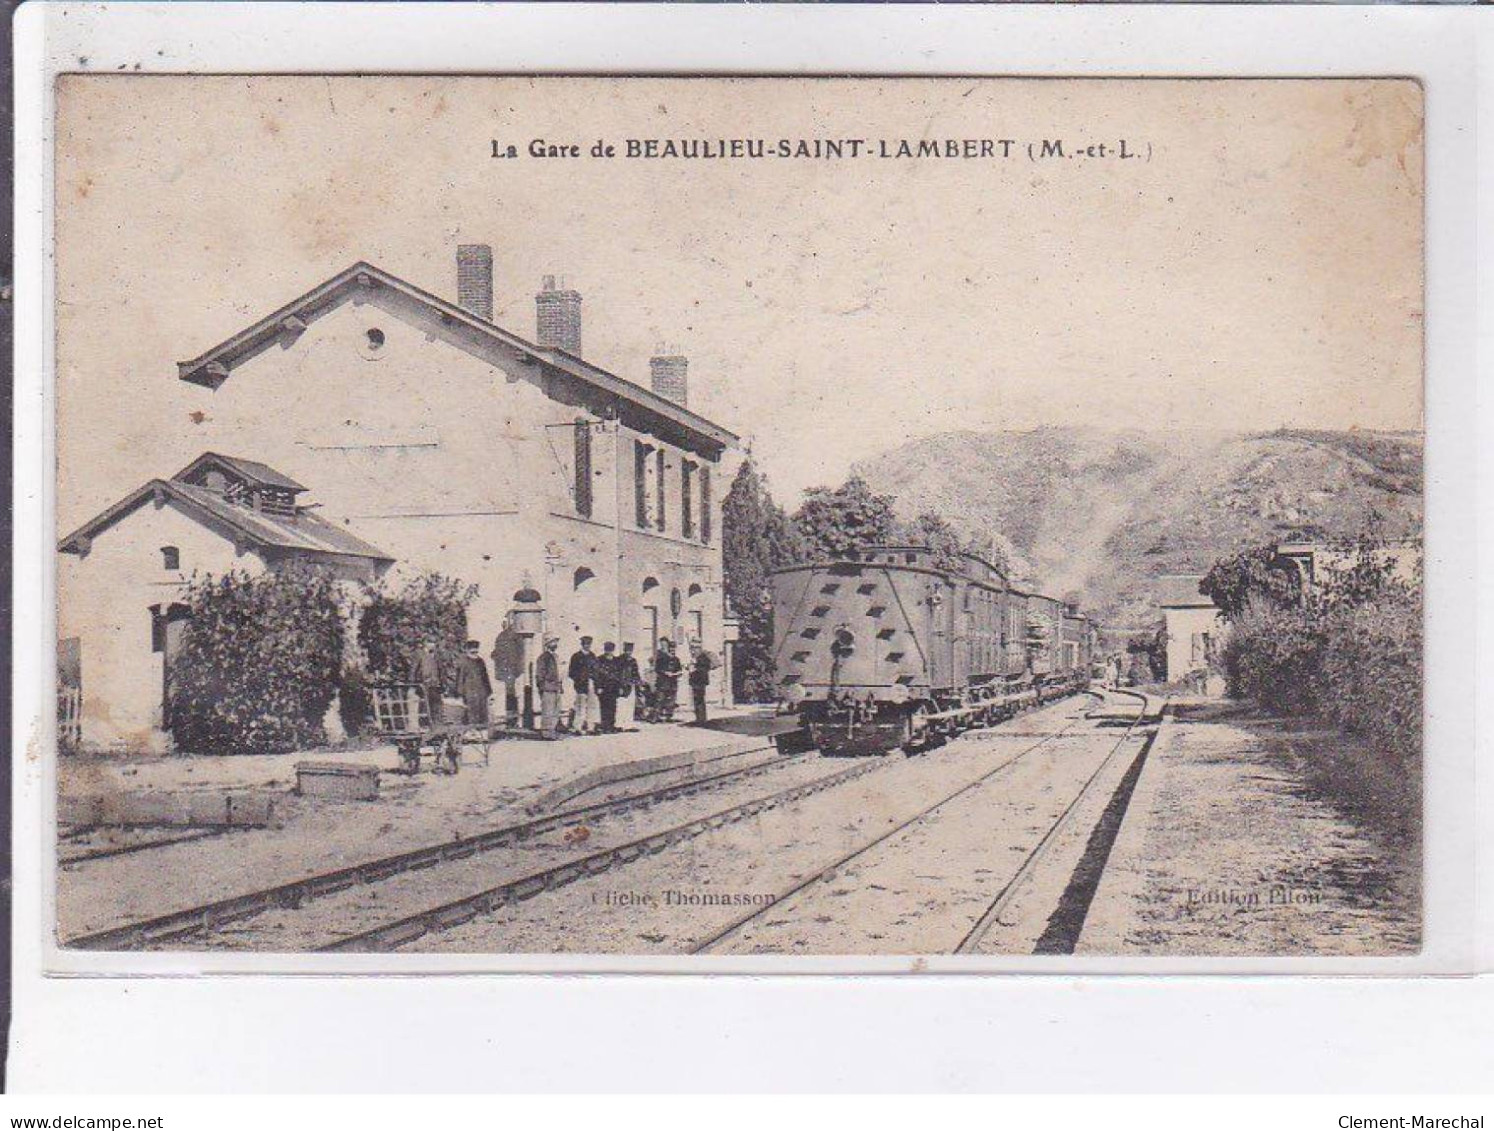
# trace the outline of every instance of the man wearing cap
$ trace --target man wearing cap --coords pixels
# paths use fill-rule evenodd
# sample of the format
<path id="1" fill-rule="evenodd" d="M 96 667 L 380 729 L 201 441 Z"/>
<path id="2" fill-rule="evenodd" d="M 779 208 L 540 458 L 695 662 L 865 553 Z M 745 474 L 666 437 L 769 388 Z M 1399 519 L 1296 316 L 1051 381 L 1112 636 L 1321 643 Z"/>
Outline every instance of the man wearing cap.
<path id="1" fill-rule="evenodd" d="M 708 721 L 707 704 L 707 692 L 710 681 L 710 673 L 717 666 L 715 658 L 709 651 L 704 648 L 698 638 L 692 638 L 689 644 L 691 657 L 689 677 L 696 724 L 701 725 Z"/>
<path id="2" fill-rule="evenodd" d="M 674 641 L 667 636 L 661 638 L 654 662 L 657 704 L 655 721 L 672 721 L 678 695 L 678 683 L 683 667 L 675 652 Z"/>
<path id="3" fill-rule="evenodd" d="M 511 615 L 505 617 L 504 626 L 495 639 L 491 654 L 494 680 L 504 688 L 504 712 L 506 725 L 512 727 L 518 724 L 519 708 L 517 685 L 523 677 L 525 664 L 524 639 L 514 630 Z"/>
<path id="4" fill-rule="evenodd" d="M 600 728 L 602 733 L 615 733 L 617 729 L 617 707 L 622 688 L 623 675 L 621 667 L 621 658 L 615 653 L 616 646 L 611 640 L 603 644 L 602 656 L 596 658 L 593 668 L 593 690 L 599 706 L 600 716 Z"/>
<path id="5" fill-rule="evenodd" d="M 597 702 L 594 685 L 597 657 L 592 651 L 593 637 L 581 636 L 579 649 L 569 660 L 567 674 L 572 683 L 575 699 L 571 728 L 578 734 L 595 733 L 597 725 Z"/>
<path id="6" fill-rule="evenodd" d="M 637 715 L 640 690 L 643 686 L 643 681 L 637 658 L 634 653 L 634 643 L 624 641 L 619 662 L 619 669 L 621 677 L 621 698 L 618 705 L 618 728 L 626 730 L 633 729 Z"/>
<path id="7" fill-rule="evenodd" d="M 552 740 L 556 738 L 563 684 L 558 659 L 559 639 L 554 636 L 545 636 L 543 649 L 536 662 L 535 676 L 541 703 L 541 731 L 544 738 Z"/>
<path id="8" fill-rule="evenodd" d="M 480 643 L 476 640 L 468 640 L 465 645 L 464 653 L 457 675 L 457 692 L 464 702 L 466 710 L 466 721 L 469 725 L 486 727 L 489 721 L 489 698 L 493 692 L 486 665 L 480 654 Z"/>

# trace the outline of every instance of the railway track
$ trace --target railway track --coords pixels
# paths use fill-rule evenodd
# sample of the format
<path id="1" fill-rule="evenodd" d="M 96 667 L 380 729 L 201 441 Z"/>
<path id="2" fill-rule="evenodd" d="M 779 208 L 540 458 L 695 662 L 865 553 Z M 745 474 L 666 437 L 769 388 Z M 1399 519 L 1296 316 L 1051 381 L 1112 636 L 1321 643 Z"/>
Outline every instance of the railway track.
<path id="1" fill-rule="evenodd" d="M 459 926 L 482 915 L 658 852 L 695 837 L 858 779 L 892 763 L 884 759 L 868 759 L 829 775 L 710 813 L 650 834 L 514 878 L 484 890 L 338 940 L 315 949 L 325 952 L 360 952 L 393 950 L 425 935 Z"/>
<path id="2" fill-rule="evenodd" d="M 781 908 L 786 901 L 838 875 L 845 866 L 873 851 L 890 840 L 934 818 L 939 811 L 1005 774 L 1025 758 L 1066 735 L 1080 721 L 1077 716 L 1056 731 L 1039 733 L 1037 740 L 979 777 L 942 797 L 930 805 L 879 834 L 876 838 L 842 855 L 832 862 L 777 893 L 772 901 L 750 910 L 695 944 L 691 953 L 705 954 L 741 932 L 744 928 Z"/>
<path id="3" fill-rule="evenodd" d="M 62 940 L 67 949 L 114 951 L 138 950 L 212 930 L 277 908 L 297 909 L 314 900 L 405 873 L 511 846 L 590 820 L 623 813 L 702 792 L 768 772 L 774 768 L 807 760 L 809 753 L 766 760 L 629 795 L 562 810 L 449 841 L 377 859 L 139 921 Z M 739 758 L 773 750 L 771 743 L 735 753 Z"/>
<path id="4" fill-rule="evenodd" d="M 995 896 L 985 911 L 966 934 L 954 952 L 960 954 L 976 953 L 994 925 L 999 921 L 1027 880 L 1050 850 L 1058 837 L 1070 823 L 1084 801 L 1092 795 L 1096 787 L 1135 731 L 1147 717 L 1148 702 L 1144 696 L 1138 696 L 1142 700 L 1135 717 L 1099 765 L 1084 782 L 1079 791 L 1063 810 L 1024 859 L 1019 868 Z M 1130 696 L 1138 693 L 1119 692 Z M 1145 747 L 1138 756 L 1145 756 Z"/>
<path id="5" fill-rule="evenodd" d="M 96 830 L 90 829 L 59 840 L 73 842 L 72 847 L 65 843 L 59 845 L 58 864 L 63 867 L 73 867 L 93 861 L 113 858 L 211 838 L 243 830 L 232 828 L 210 828 L 183 831 L 179 829 L 145 838 L 133 843 L 116 844 L 103 847 L 78 849 L 76 843 Z"/>
<path id="6" fill-rule="evenodd" d="M 184 950 L 196 939 L 208 939 L 226 926 L 275 910 L 300 911 L 305 904 L 402 875 L 540 839 L 547 834 L 716 789 L 811 760 L 815 755 L 807 753 L 769 759 L 697 778 L 557 812 L 463 838 L 343 868 L 223 900 L 66 940 L 63 945 L 74 950 L 140 950 L 172 943 Z M 471 893 L 304 949 L 332 952 L 384 951 L 398 948 L 422 936 L 453 928 L 483 914 L 619 866 L 708 832 L 852 781 L 902 759 L 863 760 L 850 767 L 589 852 L 568 854 L 567 858 Z M 774 749 L 766 745 L 733 754 L 741 758 Z M 1046 733 L 1030 750 L 1051 741 L 1057 733 Z"/>
<path id="7" fill-rule="evenodd" d="M 461 926 L 481 916 L 658 852 L 690 839 L 845 784 L 901 761 L 893 758 L 862 759 L 849 768 L 759 798 L 755 798 L 666 828 L 510 879 L 486 889 L 344 937 L 315 949 L 325 952 L 381 952 L 399 948 L 422 937 Z"/>

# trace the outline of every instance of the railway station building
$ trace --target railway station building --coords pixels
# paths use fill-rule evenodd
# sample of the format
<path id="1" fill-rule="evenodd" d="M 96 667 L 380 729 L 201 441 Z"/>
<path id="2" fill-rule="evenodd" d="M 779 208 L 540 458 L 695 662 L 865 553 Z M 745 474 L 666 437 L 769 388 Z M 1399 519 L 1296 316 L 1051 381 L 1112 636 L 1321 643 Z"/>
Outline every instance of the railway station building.
<path id="1" fill-rule="evenodd" d="M 536 292 L 533 339 L 494 324 L 493 254 L 486 245 L 462 245 L 454 263 L 455 302 L 436 296 L 364 261 L 354 264 L 177 367 L 199 422 L 192 435 L 218 450 L 243 453 L 296 483 L 314 484 L 321 515 L 393 558 L 390 582 L 430 570 L 479 586 L 468 624 L 486 654 L 511 611 L 522 611 L 531 664 L 545 632 L 559 636 L 562 661 L 584 636 L 633 644 L 644 661 L 666 635 L 682 646 L 694 637 L 729 665 L 733 632 L 725 613 L 720 528 L 722 498 L 736 469 L 737 436 L 688 408 L 688 359 L 673 351 L 652 358 L 646 380 L 631 381 L 583 357 L 581 294 L 548 276 Z M 724 667 L 713 674 L 711 696 L 719 705 L 729 695 L 730 672 Z"/>
<path id="2" fill-rule="evenodd" d="M 394 559 L 343 523 L 331 522 L 303 500 L 309 488 L 260 462 L 207 452 L 169 478 L 150 480 L 59 541 L 59 696 L 65 748 L 159 750 L 167 748 L 166 687 L 187 614 L 184 591 L 193 574 L 219 576 L 234 569 L 254 574 L 302 561 L 330 571 L 352 597 L 391 568 Z"/>

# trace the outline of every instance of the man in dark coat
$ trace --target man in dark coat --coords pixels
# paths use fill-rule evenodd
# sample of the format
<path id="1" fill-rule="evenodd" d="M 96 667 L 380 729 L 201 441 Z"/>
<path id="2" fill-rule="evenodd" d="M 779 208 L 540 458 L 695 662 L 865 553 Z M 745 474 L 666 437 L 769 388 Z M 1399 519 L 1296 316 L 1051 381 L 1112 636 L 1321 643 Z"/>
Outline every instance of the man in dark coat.
<path id="1" fill-rule="evenodd" d="M 700 641 L 691 639 L 690 646 L 692 660 L 689 678 L 693 701 L 696 724 L 704 724 L 708 720 L 706 700 L 711 671 L 717 665 L 714 656 L 700 645 Z"/>
<path id="2" fill-rule="evenodd" d="M 657 716 L 660 721 L 672 721 L 678 694 L 678 682 L 683 667 L 675 653 L 673 640 L 665 636 L 661 641 L 654 662 L 655 683 L 657 698 Z"/>
<path id="3" fill-rule="evenodd" d="M 594 687 L 599 705 L 602 733 L 615 733 L 618 701 L 623 687 L 623 675 L 620 657 L 615 652 L 615 644 L 609 641 L 604 643 L 602 653 L 594 665 Z"/>
<path id="4" fill-rule="evenodd" d="M 545 636 L 543 649 L 536 663 L 535 678 L 541 702 L 541 731 L 544 738 L 552 740 L 556 738 L 563 684 L 558 659 L 559 639 L 553 636 Z"/>
<path id="5" fill-rule="evenodd" d="M 643 684 L 641 672 L 634 651 L 634 645 L 630 642 L 623 642 L 619 665 L 621 683 L 618 725 L 620 729 L 631 730 L 638 714 L 640 693 Z"/>
<path id="6" fill-rule="evenodd" d="M 572 684 L 575 695 L 575 702 L 571 726 L 575 732 L 583 734 L 595 732 L 597 703 L 593 683 L 597 657 L 592 651 L 592 636 L 582 636 L 579 649 L 569 660 L 567 674 Z"/>
<path id="7" fill-rule="evenodd" d="M 465 646 L 465 653 L 458 671 L 457 689 L 466 706 L 466 723 L 476 726 L 487 726 L 489 719 L 489 698 L 492 692 L 492 686 L 485 663 L 480 654 L 480 646 L 477 640 L 468 640 Z"/>
<path id="8" fill-rule="evenodd" d="M 421 687 L 429 714 L 428 725 L 439 725 L 441 721 L 443 681 L 438 649 L 438 641 L 432 637 L 423 642 L 422 647 L 413 664 L 412 681 Z"/>
<path id="9" fill-rule="evenodd" d="M 516 685 L 523 678 L 525 661 L 523 637 L 513 630 L 511 623 L 506 618 L 504 627 L 495 639 L 491 654 L 494 680 L 504 687 L 504 710 L 506 726 L 517 726 L 519 707 Z"/>

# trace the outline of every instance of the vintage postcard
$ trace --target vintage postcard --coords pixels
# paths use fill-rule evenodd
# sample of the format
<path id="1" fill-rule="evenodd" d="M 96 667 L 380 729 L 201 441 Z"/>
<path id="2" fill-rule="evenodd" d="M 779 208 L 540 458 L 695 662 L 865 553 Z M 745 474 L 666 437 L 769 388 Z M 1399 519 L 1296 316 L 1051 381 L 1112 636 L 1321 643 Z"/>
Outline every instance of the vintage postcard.
<path id="1" fill-rule="evenodd" d="M 72 75 L 56 84 L 56 946 L 69 957 L 134 952 L 484 956 L 760 957 L 1382 958 L 1422 949 L 1423 94 L 1413 79 L 1147 80 Z"/>

